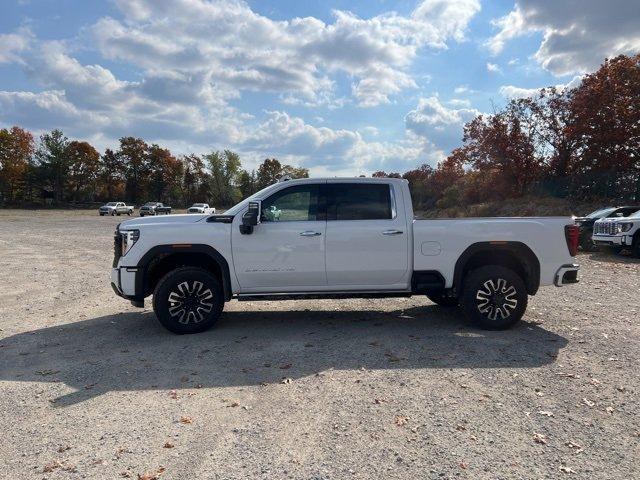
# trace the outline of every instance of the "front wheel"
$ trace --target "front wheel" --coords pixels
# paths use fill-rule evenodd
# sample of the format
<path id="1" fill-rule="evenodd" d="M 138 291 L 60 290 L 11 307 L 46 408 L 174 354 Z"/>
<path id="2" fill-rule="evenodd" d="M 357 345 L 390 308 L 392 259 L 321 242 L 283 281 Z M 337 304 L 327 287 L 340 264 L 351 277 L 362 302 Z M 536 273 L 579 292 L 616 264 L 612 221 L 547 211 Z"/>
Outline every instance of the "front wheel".
<path id="1" fill-rule="evenodd" d="M 153 297 L 153 308 L 160 323 L 171 332 L 178 334 L 198 333 L 206 330 L 213 326 L 219 318 L 224 306 L 224 297 L 222 288 L 217 279 L 209 271 L 195 267 L 182 267 L 168 273 L 157 285 Z"/>
<path id="2" fill-rule="evenodd" d="M 111 214 L 109 215 L 113 216 L 117 213 L 115 211 L 111 211 Z"/>
<path id="3" fill-rule="evenodd" d="M 509 328 L 521 319 L 527 307 L 528 295 L 524 282 L 520 276 L 512 270 L 501 266 L 492 265 L 479 268 L 470 272 L 464 280 L 463 292 L 461 298 L 461 305 L 466 315 L 481 328 L 489 330 L 501 330 Z"/>

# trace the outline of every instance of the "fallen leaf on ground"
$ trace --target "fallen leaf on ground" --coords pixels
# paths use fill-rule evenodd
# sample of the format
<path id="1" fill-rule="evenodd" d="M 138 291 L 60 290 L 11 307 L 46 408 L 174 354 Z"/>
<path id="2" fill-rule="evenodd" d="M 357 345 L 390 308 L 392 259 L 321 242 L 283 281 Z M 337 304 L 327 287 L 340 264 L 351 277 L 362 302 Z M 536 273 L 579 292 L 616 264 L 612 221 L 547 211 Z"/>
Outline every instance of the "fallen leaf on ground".
<path id="1" fill-rule="evenodd" d="M 583 449 L 580 445 L 575 443 L 571 441 L 567 441 L 566 443 L 565 441 L 565 446 L 574 450 L 575 454 L 580 453 L 584 450 Z"/>
<path id="2" fill-rule="evenodd" d="M 545 444 L 546 446 L 547 442 L 546 438 L 543 434 L 537 433 L 534 432 L 533 437 L 534 442 L 538 443 L 539 444 Z"/>
<path id="3" fill-rule="evenodd" d="M 584 404 L 590 407 L 592 407 L 596 404 L 594 402 L 587 400 L 589 399 L 583 398 L 582 401 Z"/>
<path id="4" fill-rule="evenodd" d="M 237 407 L 241 405 L 237 402 L 233 402 L 226 407 Z"/>
<path id="5" fill-rule="evenodd" d="M 377 404 L 381 404 L 387 402 L 387 400 L 385 399 L 374 399 L 374 403 Z"/>
<path id="6" fill-rule="evenodd" d="M 163 446 L 163 448 L 168 448 L 166 449 L 174 448 L 175 445 L 169 442 L 166 442 Z"/>
<path id="7" fill-rule="evenodd" d="M 564 473 L 571 474 L 576 473 L 574 470 L 569 467 L 565 466 L 561 466 L 560 465 L 559 470 Z"/>
<path id="8" fill-rule="evenodd" d="M 398 426 L 403 426 L 407 424 L 409 419 L 408 418 L 408 417 L 400 415 L 396 415 L 395 418 L 395 424 Z"/>
<path id="9" fill-rule="evenodd" d="M 142 474 L 138 474 L 138 480 L 158 480 L 160 476 L 164 473 L 165 469 L 164 467 L 160 467 L 154 472 L 146 472 Z"/>
<path id="10" fill-rule="evenodd" d="M 609 406 L 610 407 L 606 407 L 606 412 L 610 414 L 612 414 L 614 410 L 613 407 Z"/>
<path id="11" fill-rule="evenodd" d="M 459 465 L 460 468 L 463 469 L 467 469 L 467 464 L 464 462 L 460 462 Z"/>
<path id="12" fill-rule="evenodd" d="M 283 378 L 280 383 L 283 384 L 289 384 L 293 382 L 293 379 L 291 378 Z"/>
<path id="13" fill-rule="evenodd" d="M 187 416 L 182 416 L 180 419 L 180 423 L 187 424 L 191 424 L 192 422 L 192 418 Z"/>
<path id="14" fill-rule="evenodd" d="M 170 398 L 178 400 L 178 395 L 176 390 L 171 390 L 169 393 Z"/>
<path id="15" fill-rule="evenodd" d="M 539 411 L 538 410 L 538 414 L 549 417 L 553 417 L 555 415 L 552 412 L 548 411 L 541 411 L 543 410 Z"/>

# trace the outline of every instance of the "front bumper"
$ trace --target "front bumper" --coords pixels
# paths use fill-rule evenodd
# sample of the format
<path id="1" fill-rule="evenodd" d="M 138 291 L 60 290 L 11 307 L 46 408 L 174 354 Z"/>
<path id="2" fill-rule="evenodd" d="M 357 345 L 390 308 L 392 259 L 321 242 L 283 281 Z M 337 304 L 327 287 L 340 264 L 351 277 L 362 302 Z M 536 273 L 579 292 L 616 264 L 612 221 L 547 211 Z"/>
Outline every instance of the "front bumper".
<path id="1" fill-rule="evenodd" d="M 139 307 L 144 307 L 144 299 L 136 295 L 136 276 L 138 269 L 135 267 L 118 267 L 112 268 L 111 275 L 111 284 L 112 288 L 117 295 L 131 301 L 132 305 Z"/>
<path id="2" fill-rule="evenodd" d="M 633 237 L 629 235 L 606 235 L 594 234 L 592 237 L 592 241 L 597 245 L 623 246 L 628 246 L 632 245 L 633 241 Z"/>
<path id="3" fill-rule="evenodd" d="M 555 286 L 560 287 L 569 284 L 579 283 L 578 276 L 578 272 L 579 268 L 580 268 L 578 264 L 566 264 L 561 266 L 558 270 L 555 275 L 554 282 Z"/>

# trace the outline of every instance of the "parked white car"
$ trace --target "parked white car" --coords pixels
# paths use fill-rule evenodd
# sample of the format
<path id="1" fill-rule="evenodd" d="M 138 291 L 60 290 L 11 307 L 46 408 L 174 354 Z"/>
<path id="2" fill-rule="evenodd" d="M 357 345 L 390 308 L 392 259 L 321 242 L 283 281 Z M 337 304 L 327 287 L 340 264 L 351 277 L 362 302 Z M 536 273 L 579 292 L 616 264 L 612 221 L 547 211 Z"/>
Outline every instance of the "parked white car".
<path id="1" fill-rule="evenodd" d="M 621 217 L 605 218 L 598 220 L 594 223 L 592 239 L 596 245 L 612 247 L 617 250 L 621 250 L 625 248 L 631 249 L 636 257 L 640 257 L 640 210 L 626 217 Z"/>
<path id="2" fill-rule="evenodd" d="M 203 216 L 187 215 L 125 221 L 119 225 L 115 237 L 115 255 L 111 277 L 113 290 L 139 307 L 144 306 L 144 299 L 153 293 L 153 307 L 159 321 L 175 334 L 200 332 L 212 326 L 219 318 L 225 302 L 231 299 L 250 300 L 294 298 L 403 297 L 426 295 L 437 304 L 450 307 L 459 306 L 480 328 L 504 329 L 519 321 L 525 311 L 529 295 L 534 295 L 540 286 L 576 283 L 579 266 L 574 262 L 580 233 L 570 217 L 518 218 L 482 218 L 415 220 L 408 182 L 402 179 L 294 179 L 269 186 L 233 207 L 222 215 Z"/>
<path id="3" fill-rule="evenodd" d="M 187 213 L 192 214 L 214 214 L 216 213 L 216 209 L 212 207 L 205 203 L 194 203 L 192 206 L 187 209 Z"/>
<path id="4" fill-rule="evenodd" d="M 118 215 L 124 214 L 131 215 L 134 210 L 134 206 L 128 206 L 123 202 L 109 202 L 99 208 L 99 216 L 110 215 Z"/>

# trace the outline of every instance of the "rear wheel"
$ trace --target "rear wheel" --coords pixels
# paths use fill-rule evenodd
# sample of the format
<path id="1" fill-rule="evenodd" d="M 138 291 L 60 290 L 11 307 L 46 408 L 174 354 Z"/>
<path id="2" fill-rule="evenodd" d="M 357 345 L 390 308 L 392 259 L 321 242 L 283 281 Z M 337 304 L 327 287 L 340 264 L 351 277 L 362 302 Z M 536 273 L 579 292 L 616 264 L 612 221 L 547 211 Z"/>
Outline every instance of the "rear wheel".
<path id="1" fill-rule="evenodd" d="M 470 272 L 464 281 L 463 293 L 461 299 L 461 305 L 467 316 L 481 328 L 491 330 L 500 330 L 509 328 L 521 319 L 527 307 L 528 296 L 525 284 L 521 277 L 512 270 L 501 266 L 492 265 L 479 268 Z"/>
<path id="2" fill-rule="evenodd" d="M 445 292 L 439 292 L 435 293 L 430 293 L 426 296 L 433 302 L 440 306 L 449 308 L 452 307 L 457 307 L 460 303 L 458 298 L 456 297 L 446 295 Z"/>
<path id="3" fill-rule="evenodd" d="M 224 307 L 224 297 L 222 288 L 217 279 L 209 271 L 195 267 L 183 267 L 170 272 L 162 278 L 156 287 L 153 297 L 153 308 L 160 323 L 171 332 L 179 334 L 197 333 L 207 330 L 216 323 Z"/>

